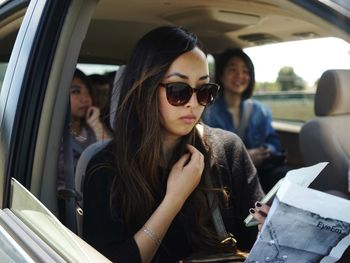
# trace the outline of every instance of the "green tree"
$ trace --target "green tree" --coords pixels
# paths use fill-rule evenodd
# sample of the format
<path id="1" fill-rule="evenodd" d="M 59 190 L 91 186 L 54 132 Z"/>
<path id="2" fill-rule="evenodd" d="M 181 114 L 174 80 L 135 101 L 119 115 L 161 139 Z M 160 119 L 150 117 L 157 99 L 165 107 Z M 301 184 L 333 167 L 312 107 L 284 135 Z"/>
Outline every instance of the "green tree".
<path id="1" fill-rule="evenodd" d="M 295 73 L 293 67 L 287 66 L 285 66 L 279 70 L 277 79 L 276 81 L 278 85 L 282 91 L 297 90 L 304 90 L 306 85 L 304 80 Z"/>
<path id="2" fill-rule="evenodd" d="M 279 87 L 276 82 L 256 82 L 254 90 L 256 92 L 274 91 L 278 91 L 279 89 Z"/>

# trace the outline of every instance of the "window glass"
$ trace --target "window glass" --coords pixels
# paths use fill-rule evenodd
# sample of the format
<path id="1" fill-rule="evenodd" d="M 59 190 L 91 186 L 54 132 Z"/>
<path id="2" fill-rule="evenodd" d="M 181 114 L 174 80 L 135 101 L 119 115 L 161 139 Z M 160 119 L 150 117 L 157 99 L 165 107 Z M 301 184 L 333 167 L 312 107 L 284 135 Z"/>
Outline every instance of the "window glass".
<path id="1" fill-rule="evenodd" d="M 47 208 L 43 205 L 26 189 L 12 177 L 11 185 L 10 208 L 13 213 L 46 243 L 68 262 L 93 262 L 86 254 L 79 244 L 73 239 L 72 235 L 59 221 Z"/>
<path id="2" fill-rule="evenodd" d="M 350 2 L 347 0 L 332 0 L 332 2 L 334 2 L 350 11 Z"/>
<path id="3" fill-rule="evenodd" d="M 215 61 L 214 57 L 210 54 L 208 54 L 207 57 L 209 69 L 209 74 L 211 79 L 214 80 L 215 78 Z"/>
<path id="4" fill-rule="evenodd" d="M 273 44 L 243 49 L 253 61 L 255 68 L 256 85 L 254 93 L 254 98 L 266 104 L 271 108 L 274 119 L 300 123 L 314 117 L 313 105 L 314 97 L 318 81 L 323 72 L 329 69 L 350 69 L 350 44 L 338 38 L 319 38 L 319 39 L 295 41 L 277 44 Z"/>
<path id="5" fill-rule="evenodd" d="M 116 71 L 119 67 L 118 65 L 113 65 L 95 64 L 91 64 L 79 63 L 78 65 L 77 63 L 77 68 L 78 68 L 83 71 L 86 75 L 95 74 L 107 74 L 107 73 Z"/>
<path id="6" fill-rule="evenodd" d="M 6 70 L 7 66 L 7 63 L 1 63 L 0 61 L 0 92 L 2 87 L 2 86 L 5 75 Z"/>
<path id="7" fill-rule="evenodd" d="M 4 3 L 11 1 L 9 0 L 0 0 L 0 7 L 2 4 L 6 4 Z"/>

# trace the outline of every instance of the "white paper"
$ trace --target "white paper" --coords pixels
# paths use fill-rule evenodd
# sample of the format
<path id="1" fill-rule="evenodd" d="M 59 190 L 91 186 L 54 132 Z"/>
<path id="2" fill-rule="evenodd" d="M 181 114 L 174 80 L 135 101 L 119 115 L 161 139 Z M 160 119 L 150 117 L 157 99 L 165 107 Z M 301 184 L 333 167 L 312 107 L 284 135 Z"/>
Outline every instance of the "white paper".
<path id="1" fill-rule="evenodd" d="M 261 203 L 271 205 L 273 199 L 276 195 L 277 192 L 281 186 L 284 180 L 287 180 L 293 183 L 301 186 L 308 187 L 312 182 L 324 168 L 329 162 L 323 162 L 312 166 L 291 170 L 286 174 L 285 178 L 280 179 L 273 187 L 265 196 L 262 200 L 260 200 Z M 244 222 L 247 227 L 256 226 L 258 223 L 250 213 L 244 221 Z"/>
<path id="2" fill-rule="evenodd" d="M 296 170 L 291 172 L 282 183 L 272 204 L 261 233 L 250 252 L 249 256 L 246 262 L 276 262 L 295 263 L 312 262 L 333 263 L 340 259 L 345 250 L 350 244 L 350 201 L 322 192 L 307 188 L 307 187 L 317 176 L 328 163 L 321 163 L 314 166 Z"/>
<path id="3" fill-rule="evenodd" d="M 322 162 L 315 165 L 311 166 L 288 171 L 285 177 L 285 179 L 286 179 L 295 184 L 300 186 L 307 187 L 311 184 L 314 180 L 325 167 L 328 163 L 329 162 Z"/>

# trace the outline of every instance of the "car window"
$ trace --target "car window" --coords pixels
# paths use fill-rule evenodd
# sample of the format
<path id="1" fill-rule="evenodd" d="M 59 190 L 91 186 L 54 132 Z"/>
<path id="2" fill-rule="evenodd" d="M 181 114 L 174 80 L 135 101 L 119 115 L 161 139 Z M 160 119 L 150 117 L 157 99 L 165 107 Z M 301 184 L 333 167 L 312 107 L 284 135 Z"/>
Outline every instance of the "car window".
<path id="1" fill-rule="evenodd" d="M 12 177 L 11 182 L 11 188 L 10 203 L 9 207 L 12 212 L 47 244 L 66 260 L 69 262 L 92 262 L 78 243 L 73 239 L 72 235 L 47 208 L 43 205 L 26 189 Z"/>
<path id="2" fill-rule="evenodd" d="M 302 123 L 314 117 L 313 105 L 315 92 L 317 87 L 317 83 L 323 72 L 329 69 L 350 69 L 350 44 L 338 38 L 322 38 L 318 39 L 297 41 L 246 48 L 245 52 L 251 57 L 255 67 L 256 85 L 254 93 L 254 98 L 268 105 L 272 109 L 273 120 L 280 120 L 295 123 Z"/>
<path id="3" fill-rule="evenodd" d="M 77 68 L 81 69 L 84 73 L 88 75 L 93 74 L 106 74 L 106 73 L 115 71 L 120 67 L 116 65 L 97 64 L 79 63 L 77 64 Z"/>
<path id="4" fill-rule="evenodd" d="M 350 3 L 349 1 L 339 0 L 318 0 L 321 2 L 325 4 L 333 9 L 334 9 L 340 12 L 348 12 L 349 15 L 350 9 Z"/>
<path id="5" fill-rule="evenodd" d="M 0 61 L 0 92 L 1 90 L 2 84 L 4 79 L 7 66 L 7 63 L 1 63 Z"/>
<path id="6" fill-rule="evenodd" d="M 6 4 L 4 3 L 11 1 L 9 0 L 0 0 L 0 5 Z"/>

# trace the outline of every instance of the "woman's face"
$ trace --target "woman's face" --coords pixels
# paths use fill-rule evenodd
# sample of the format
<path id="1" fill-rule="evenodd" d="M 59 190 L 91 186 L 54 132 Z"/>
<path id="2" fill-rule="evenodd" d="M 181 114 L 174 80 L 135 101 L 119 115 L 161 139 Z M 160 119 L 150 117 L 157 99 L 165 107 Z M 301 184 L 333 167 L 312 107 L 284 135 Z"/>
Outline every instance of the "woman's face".
<path id="1" fill-rule="evenodd" d="M 86 117 L 86 113 L 89 107 L 92 106 L 92 99 L 90 94 L 89 91 L 84 83 L 80 78 L 74 77 L 71 85 L 70 92 L 71 113 L 73 118 L 84 118 Z"/>
<path id="2" fill-rule="evenodd" d="M 199 120 L 205 107 L 198 103 L 196 93 L 194 93 L 188 102 L 182 106 L 174 106 L 169 103 L 166 96 L 166 87 L 160 86 L 158 90 L 158 95 L 159 109 L 161 121 L 165 138 L 172 138 L 176 139 L 187 134 L 192 130 Z M 189 84 L 193 89 L 203 84 L 209 82 L 209 74 L 207 60 L 205 54 L 198 48 L 194 48 L 194 49 L 179 56 L 171 65 L 162 80 L 162 84 L 165 84 L 175 82 L 181 82 Z"/>
<path id="3" fill-rule="evenodd" d="M 241 58 L 237 57 L 233 57 L 227 63 L 222 75 L 221 80 L 225 92 L 230 92 L 235 94 L 241 96 L 248 86 L 250 81 L 249 70 L 246 64 Z"/>

